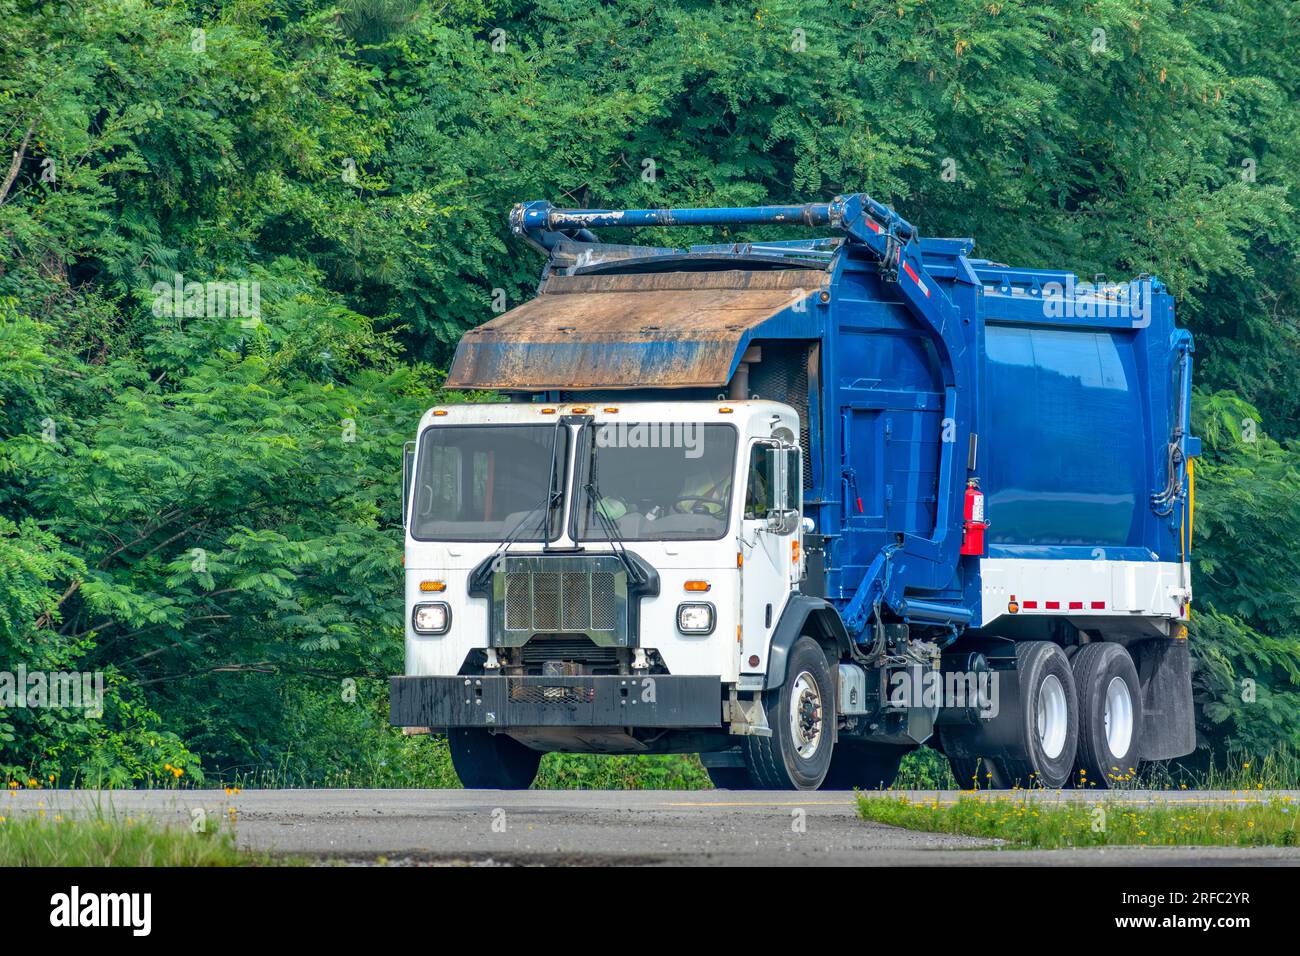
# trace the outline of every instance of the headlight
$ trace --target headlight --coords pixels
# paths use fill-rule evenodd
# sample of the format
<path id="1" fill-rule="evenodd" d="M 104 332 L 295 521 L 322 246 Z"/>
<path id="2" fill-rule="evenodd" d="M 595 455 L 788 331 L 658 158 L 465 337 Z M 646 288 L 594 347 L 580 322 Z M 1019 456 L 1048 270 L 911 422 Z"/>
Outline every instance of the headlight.
<path id="1" fill-rule="evenodd" d="M 417 633 L 435 635 L 445 634 L 449 629 L 451 617 L 449 606 L 444 602 L 416 604 L 413 609 L 412 620 L 413 628 Z"/>
<path id="2" fill-rule="evenodd" d="M 677 627 L 683 634 L 708 634 L 713 631 L 715 624 L 715 610 L 713 605 L 709 603 L 684 603 L 678 606 L 677 615 Z"/>

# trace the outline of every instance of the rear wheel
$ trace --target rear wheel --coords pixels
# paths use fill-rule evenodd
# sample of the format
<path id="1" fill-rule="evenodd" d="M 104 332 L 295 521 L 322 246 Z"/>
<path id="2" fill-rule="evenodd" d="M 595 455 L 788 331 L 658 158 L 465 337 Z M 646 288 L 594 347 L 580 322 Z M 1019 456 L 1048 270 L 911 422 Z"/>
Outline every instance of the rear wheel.
<path id="1" fill-rule="evenodd" d="M 1000 788 L 1041 786 L 1055 789 L 1063 786 L 1070 780 L 1078 745 L 1078 703 L 1069 661 L 1059 646 L 1049 642 L 1024 642 L 1017 645 L 1017 666 L 1019 690 L 1019 709 L 1016 715 L 1018 738 L 1017 753 L 993 761 L 991 783 Z"/>
<path id="2" fill-rule="evenodd" d="M 1136 772 L 1139 763 L 1143 709 L 1141 688 L 1135 666 L 1126 649 L 1119 644 L 1100 642 L 1084 645 L 1074 657 L 1072 663 L 1080 710 L 1079 742 L 1076 763 L 1075 784 L 1084 787 L 1106 788 Z"/>
<path id="3" fill-rule="evenodd" d="M 979 758 L 970 758 L 949 756 L 948 761 L 958 789 L 963 790 L 974 790 L 988 787 L 989 783 L 987 761 L 983 761 Z"/>
<path id="4" fill-rule="evenodd" d="M 448 731 L 448 742 L 453 765 L 463 786 L 468 789 L 527 789 L 532 783 L 538 770 L 542 754 L 503 734 L 494 734 L 487 730 L 472 728 L 459 728 Z"/>
<path id="5" fill-rule="evenodd" d="M 857 789 L 865 791 L 885 790 L 892 786 L 897 776 L 906 748 L 842 739 L 835 746 L 828 771 L 820 787 L 823 790 L 846 790 Z"/>
<path id="6" fill-rule="evenodd" d="M 755 786 L 762 789 L 815 790 L 822 782 L 831 763 L 836 710 L 831 668 L 821 647 L 811 637 L 803 636 L 792 646 L 787 662 L 787 676 L 781 687 L 763 693 L 763 702 L 771 737 L 746 737 L 744 752 L 749 775 Z"/>

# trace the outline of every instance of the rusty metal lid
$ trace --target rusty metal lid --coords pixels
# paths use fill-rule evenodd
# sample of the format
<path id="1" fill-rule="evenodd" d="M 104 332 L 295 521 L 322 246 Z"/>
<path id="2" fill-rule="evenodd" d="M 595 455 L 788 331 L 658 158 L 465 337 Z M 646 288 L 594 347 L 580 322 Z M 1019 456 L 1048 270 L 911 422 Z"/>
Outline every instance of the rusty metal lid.
<path id="1" fill-rule="evenodd" d="M 446 384 L 451 388 L 509 390 L 725 387 L 740 349 L 759 326 L 828 286 L 828 272 L 803 268 L 762 271 L 663 272 L 639 274 L 552 276 L 534 299 L 464 334 L 457 349 Z M 801 315 L 812 325 L 812 309 Z"/>

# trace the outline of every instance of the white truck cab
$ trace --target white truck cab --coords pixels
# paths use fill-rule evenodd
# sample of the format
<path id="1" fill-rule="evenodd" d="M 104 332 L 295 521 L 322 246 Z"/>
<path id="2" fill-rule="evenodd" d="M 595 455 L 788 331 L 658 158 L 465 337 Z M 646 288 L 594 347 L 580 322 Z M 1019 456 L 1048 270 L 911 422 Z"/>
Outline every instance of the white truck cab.
<path id="1" fill-rule="evenodd" d="M 803 576 L 800 425 L 795 410 L 778 402 L 749 401 L 449 404 L 428 410 L 408 451 L 405 487 L 406 668 L 394 684 L 394 720 L 449 730 L 457 766 L 468 784 L 509 785 L 498 750 L 523 757 L 524 771 L 547 749 L 623 752 L 711 749 L 728 744 L 729 731 L 762 733 L 763 720 L 744 709 L 763 685 L 776 626 Z"/>

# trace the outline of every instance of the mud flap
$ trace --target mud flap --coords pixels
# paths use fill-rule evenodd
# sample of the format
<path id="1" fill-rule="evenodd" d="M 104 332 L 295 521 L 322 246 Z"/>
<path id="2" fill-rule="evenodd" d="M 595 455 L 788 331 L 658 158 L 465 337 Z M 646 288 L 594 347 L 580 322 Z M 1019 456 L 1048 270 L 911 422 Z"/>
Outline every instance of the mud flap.
<path id="1" fill-rule="evenodd" d="M 1195 723 L 1191 678 L 1191 663 L 1188 640 L 1182 638 L 1144 641 L 1129 648 L 1135 657 L 1143 690 L 1144 719 L 1142 733 L 1142 760 L 1167 760 L 1190 754 L 1196 746 Z"/>

